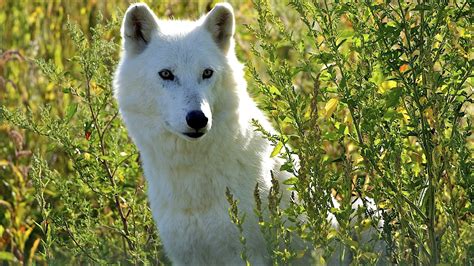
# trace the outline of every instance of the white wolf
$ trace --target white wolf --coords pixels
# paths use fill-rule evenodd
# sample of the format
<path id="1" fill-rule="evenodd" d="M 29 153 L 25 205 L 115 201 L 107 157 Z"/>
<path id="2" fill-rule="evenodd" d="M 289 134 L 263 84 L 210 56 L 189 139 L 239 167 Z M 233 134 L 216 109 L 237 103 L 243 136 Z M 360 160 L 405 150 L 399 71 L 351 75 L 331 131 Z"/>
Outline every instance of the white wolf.
<path id="1" fill-rule="evenodd" d="M 269 131 L 273 131 L 271 125 L 247 93 L 242 65 L 237 60 L 234 49 L 234 16 L 232 7 L 228 4 L 217 4 L 207 15 L 196 21 L 158 20 L 152 11 L 144 4 L 133 4 L 127 11 L 122 24 L 123 53 L 114 80 L 115 93 L 122 116 L 133 140 L 139 148 L 147 181 L 150 206 L 168 257 L 177 265 L 234 265 L 243 263 L 240 257 L 242 246 L 237 228 L 230 220 L 225 192 L 227 187 L 239 201 L 239 210 L 248 214 L 244 224 L 244 229 L 250 263 L 257 265 L 267 265 L 271 263 L 264 239 L 254 214 L 254 187 L 258 183 L 263 196 L 267 194 L 271 186 L 270 170 L 281 180 L 286 174 L 279 172 L 281 163 L 275 158 L 269 158 L 273 146 L 255 130 L 251 122 L 254 118 Z"/>
<path id="2" fill-rule="evenodd" d="M 242 249 L 237 228 L 230 220 L 225 193 L 227 186 L 239 201 L 239 209 L 248 214 L 244 225 L 251 264 L 268 264 L 269 260 L 265 242 L 253 214 L 254 204 L 253 192 L 256 183 L 265 194 L 271 185 L 270 170 L 279 169 L 278 162 L 269 156 L 272 149 L 270 143 L 254 131 L 251 120 L 256 119 L 270 131 L 270 124 L 247 93 L 242 65 L 237 60 L 234 50 L 234 16 L 232 7 L 228 4 L 218 4 L 206 15 L 197 21 L 172 21 L 158 20 L 152 11 L 144 4 L 134 4 L 126 11 L 122 28 L 123 54 L 115 76 L 115 91 L 121 114 L 132 138 L 140 150 L 145 176 L 148 182 L 148 192 L 151 209 L 167 254 L 174 264 L 210 265 L 242 264 L 240 253 Z"/>

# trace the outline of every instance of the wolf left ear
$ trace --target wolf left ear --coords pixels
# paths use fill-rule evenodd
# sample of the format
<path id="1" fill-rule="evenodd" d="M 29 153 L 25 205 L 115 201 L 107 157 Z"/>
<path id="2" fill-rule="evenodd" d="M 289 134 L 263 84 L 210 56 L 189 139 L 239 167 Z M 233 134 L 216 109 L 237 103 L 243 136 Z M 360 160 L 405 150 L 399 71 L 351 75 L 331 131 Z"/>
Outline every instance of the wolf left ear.
<path id="1" fill-rule="evenodd" d="M 135 54 L 139 54 L 146 48 L 148 44 L 151 40 L 153 33 L 158 30 L 158 26 L 156 17 L 146 4 L 141 3 L 130 6 L 126 12 L 123 22 L 121 32 L 122 32 L 123 44 L 126 51 L 131 52 Z"/>
<path id="2" fill-rule="evenodd" d="M 206 28 L 211 34 L 214 40 L 220 49 L 226 54 L 229 49 L 232 38 L 234 34 L 234 16 L 233 9 L 231 5 L 227 3 L 219 3 L 206 15 L 205 20 L 203 24 Z"/>

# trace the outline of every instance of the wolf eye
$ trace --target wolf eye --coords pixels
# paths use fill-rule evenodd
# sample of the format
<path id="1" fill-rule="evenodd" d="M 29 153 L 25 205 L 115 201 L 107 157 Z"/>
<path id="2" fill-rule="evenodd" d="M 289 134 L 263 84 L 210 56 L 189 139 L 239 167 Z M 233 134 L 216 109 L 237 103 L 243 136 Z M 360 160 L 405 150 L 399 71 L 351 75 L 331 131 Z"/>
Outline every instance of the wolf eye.
<path id="1" fill-rule="evenodd" d="M 209 79 L 213 74 L 213 70 L 211 69 L 206 69 L 203 71 L 202 78 L 205 79 Z"/>
<path id="2" fill-rule="evenodd" d="M 162 70 L 158 73 L 163 80 L 172 80 L 170 81 L 174 80 L 174 76 L 171 71 L 167 69 L 164 69 Z"/>

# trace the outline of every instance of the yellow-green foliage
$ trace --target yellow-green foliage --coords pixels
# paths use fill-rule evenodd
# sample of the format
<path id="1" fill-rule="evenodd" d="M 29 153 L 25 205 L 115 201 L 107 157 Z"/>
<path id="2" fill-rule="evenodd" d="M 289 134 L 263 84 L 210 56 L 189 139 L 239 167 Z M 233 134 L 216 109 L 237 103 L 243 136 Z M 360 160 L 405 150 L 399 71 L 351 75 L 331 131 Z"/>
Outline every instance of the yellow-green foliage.
<path id="1" fill-rule="evenodd" d="M 269 195 L 261 195 L 255 188 L 256 213 L 239 213 L 237 200 L 228 192 L 230 218 L 240 230 L 247 215 L 257 215 L 274 262 L 286 264 L 303 255 L 305 250 L 294 250 L 291 244 L 296 236 L 304 240 L 317 262 L 323 262 L 333 250 L 328 243 L 338 243 L 353 251 L 355 263 L 375 263 L 379 257 L 370 246 L 358 241 L 361 232 L 378 222 L 364 217 L 365 208 L 355 212 L 351 208 L 351 196 L 371 197 L 383 211 L 385 226 L 378 237 L 385 242 L 391 261 L 400 264 L 417 262 L 465 264 L 473 263 L 474 250 L 473 205 L 474 193 L 472 115 L 472 7 L 469 1 L 406 2 L 402 1 L 257 1 L 233 1 L 237 24 L 236 40 L 238 56 L 247 66 L 249 89 L 272 120 L 278 131 L 277 136 L 267 133 L 255 121 L 255 130 L 261 131 L 276 147 L 270 156 L 281 156 L 288 161 L 281 168 L 294 174 L 286 183 L 298 194 L 286 209 L 280 207 L 280 186 L 276 181 Z M 112 95 L 111 80 L 119 54 L 119 30 L 122 16 L 129 3 L 122 1 L 52 1 L 0 0 L 0 262 L 49 264 L 168 263 L 151 217 L 146 198 L 146 187 L 139 164 L 139 154 L 127 136 Z M 215 1 L 169 1 L 146 1 L 159 16 L 195 19 L 210 9 Z M 326 219 L 327 211 L 333 211 L 341 224 L 339 232 L 332 229 Z M 291 159 L 294 153 L 300 157 L 300 167 L 296 170 Z M 341 203 L 341 209 L 332 209 L 331 194 Z M 246 261 L 245 237 L 241 236 L 242 258 Z M 269 209 L 269 218 L 262 215 L 262 209 Z M 269 206 L 262 206 L 262 198 L 268 198 Z M 353 217 L 363 217 L 351 223 Z"/>

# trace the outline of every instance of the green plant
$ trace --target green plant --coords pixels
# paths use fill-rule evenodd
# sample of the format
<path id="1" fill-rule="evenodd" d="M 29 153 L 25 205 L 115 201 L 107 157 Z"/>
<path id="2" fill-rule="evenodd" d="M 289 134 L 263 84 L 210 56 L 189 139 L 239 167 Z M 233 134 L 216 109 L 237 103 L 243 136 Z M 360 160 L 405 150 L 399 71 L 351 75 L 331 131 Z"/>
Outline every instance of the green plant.
<path id="1" fill-rule="evenodd" d="M 383 213 L 385 224 L 380 236 L 385 242 L 392 262 L 429 264 L 446 263 L 464 264 L 472 259 L 472 182 L 473 178 L 472 137 L 472 83 L 472 54 L 469 27 L 472 16 L 469 2 L 404 2 L 304 1 L 294 0 L 289 3 L 295 12 L 272 9 L 267 1 L 254 1 L 258 16 L 258 24 L 247 27 L 259 40 L 252 50 L 256 57 L 264 62 L 264 75 L 260 74 L 256 67 L 249 66 L 250 75 L 256 80 L 256 89 L 262 93 L 262 104 L 271 116 L 279 131 L 280 136 L 267 136 L 288 162 L 282 167 L 296 175 L 287 181 L 299 195 L 298 202 L 292 205 L 281 215 L 291 220 L 302 214 L 307 218 L 296 232 L 315 247 L 325 249 L 326 257 L 330 252 L 328 242 L 335 240 L 350 248 L 356 263 L 375 263 L 378 257 L 370 247 L 357 240 L 363 230 L 379 221 L 363 219 L 350 223 L 355 214 L 351 207 L 352 196 L 373 198 Z M 341 227 L 337 232 L 331 231 L 326 220 L 327 209 L 333 211 Z M 300 166 L 296 173 L 290 158 L 294 152 L 300 159 Z M 340 201 L 341 207 L 334 210 L 330 197 L 331 193 Z M 368 212 L 367 207 L 356 212 Z M 306 29 L 301 32 L 302 23 Z"/>
<path id="2" fill-rule="evenodd" d="M 65 165 L 61 172 L 50 170 L 48 161 L 40 156 L 33 156 L 30 177 L 34 184 L 41 219 L 35 222 L 38 233 L 42 238 L 41 255 L 47 262 L 66 261 L 104 263 L 110 260 L 137 263 L 148 261 L 162 261 L 162 254 L 151 216 L 147 206 L 143 183 L 138 183 L 140 171 L 136 149 L 128 139 L 126 132 L 118 117 L 118 112 L 115 102 L 112 98 L 112 88 L 111 81 L 115 63 L 111 58 L 117 47 L 115 43 L 103 37 L 117 27 L 117 21 L 112 21 L 107 24 L 99 24 L 91 30 L 91 35 L 87 36 L 74 24 L 68 22 L 67 27 L 76 49 L 76 54 L 71 60 L 79 67 L 77 72 L 64 71 L 51 62 L 40 60 L 35 61 L 42 71 L 65 95 L 65 112 L 59 113 L 49 106 L 42 108 L 41 113 L 37 116 L 31 112 L 10 111 L 2 107 L 1 115 L 6 121 L 35 133 L 48 139 L 52 149 L 61 151 Z"/>

